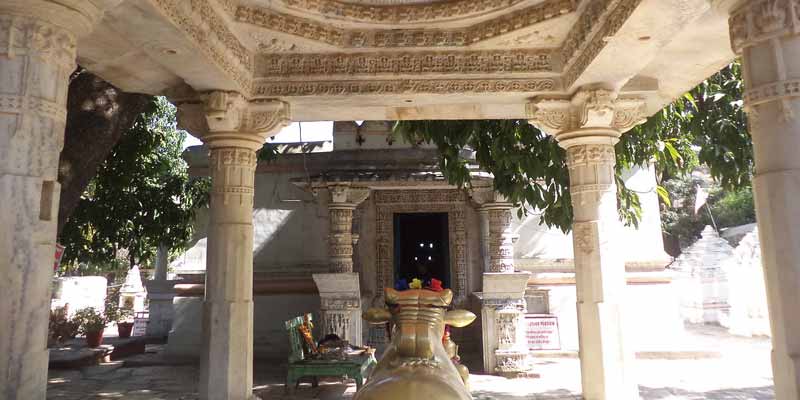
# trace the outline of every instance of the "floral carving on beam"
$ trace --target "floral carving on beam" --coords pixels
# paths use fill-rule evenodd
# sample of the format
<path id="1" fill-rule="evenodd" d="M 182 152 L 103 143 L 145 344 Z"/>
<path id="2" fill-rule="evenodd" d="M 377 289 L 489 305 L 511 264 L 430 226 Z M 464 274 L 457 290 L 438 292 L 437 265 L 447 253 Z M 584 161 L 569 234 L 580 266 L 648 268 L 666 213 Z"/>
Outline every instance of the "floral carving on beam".
<path id="1" fill-rule="evenodd" d="M 635 97 L 619 97 L 614 91 L 603 89 L 588 89 L 579 91 L 570 99 L 560 99 L 542 98 L 536 99 L 527 105 L 526 109 L 530 123 L 546 133 L 554 136 L 560 141 L 571 138 L 578 129 L 585 128 L 607 128 L 608 135 L 617 137 L 624 132 L 643 122 L 646 117 L 645 100 Z"/>
<path id="2" fill-rule="evenodd" d="M 382 287 L 394 287 L 394 230 L 393 226 L 395 213 L 415 213 L 444 212 L 448 213 L 448 228 L 451 287 L 454 293 L 454 305 L 466 300 L 467 292 L 467 251 L 466 208 L 467 196 L 464 191 L 452 189 L 431 190 L 375 190 L 373 194 L 376 206 L 376 255 L 377 261 L 376 282 L 377 292 L 381 297 L 383 293 Z"/>
<path id="3" fill-rule="evenodd" d="M 577 10 L 579 0 L 546 0 L 546 1 L 521 10 L 464 28 L 448 30 L 434 29 L 414 29 L 348 30 L 313 20 L 279 12 L 263 7 L 238 6 L 234 17 L 237 22 L 245 23 L 343 48 L 462 47 L 507 34 L 514 30 L 522 29 Z"/>
<path id="4" fill-rule="evenodd" d="M 510 51 L 450 51 L 405 53 L 311 54 L 301 54 L 287 55 L 283 54 L 263 55 L 258 58 L 256 76 L 261 77 L 279 77 L 295 75 L 304 76 L 317 75 L 390 74 L 412 74 L 425 73 L 448 74 L 509 73 L 553 72 L 552 52 L 548 50 L 514 50 Z"/>

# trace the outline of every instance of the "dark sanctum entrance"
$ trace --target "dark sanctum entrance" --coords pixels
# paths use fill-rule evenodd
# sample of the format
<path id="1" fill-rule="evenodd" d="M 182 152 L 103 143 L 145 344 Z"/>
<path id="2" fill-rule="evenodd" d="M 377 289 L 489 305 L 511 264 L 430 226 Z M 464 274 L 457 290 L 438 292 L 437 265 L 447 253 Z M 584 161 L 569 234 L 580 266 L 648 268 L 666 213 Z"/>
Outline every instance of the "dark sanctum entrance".
<path id="1" fill-rule="evenodd" d="M 443 282 L 443 287 L 450 288 L 449 259 L 448 221 L 448 213 L 405 213 L 401 214 L 394 214 L 394 261 L 395 281 L 404 277 L 409 283 L 414 278 L 418 278 L 424 281 L 435 278 Z"/>

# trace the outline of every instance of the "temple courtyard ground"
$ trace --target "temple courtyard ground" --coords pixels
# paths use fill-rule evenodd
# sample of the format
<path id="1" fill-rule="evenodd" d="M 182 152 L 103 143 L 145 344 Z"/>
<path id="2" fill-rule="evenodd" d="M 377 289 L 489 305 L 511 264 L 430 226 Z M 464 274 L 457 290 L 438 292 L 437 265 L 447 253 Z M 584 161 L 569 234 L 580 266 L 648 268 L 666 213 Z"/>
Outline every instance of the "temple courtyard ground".
<path id="1" fill-rule="evenodd" d="M 693 351 L 687 351 L 640 354 L 632 364 L 632 372 L 638 383 L 642 398 L 648 400 L 702 399 L 725 400 L 759 400 L 774 399 L 769 340 L 765 338 L 743 338 L 730 335 L 720 328 L 706 326 L 689 328 Z M 101 365 L 79 369 L 51 370 L 49 375 L 48 400 L 130 399 L 189 400 L 198 398 L 196 388 L 198 370 L 195 364 L 174 364 L 163 358 L 160 352 L 161 346 L 148 346 L 148 353 Z M 580 368 L 578 358 L 562 357 L 535 358 L 534 371 L 539 377 L 511 379 L 484 375 L 471 375 L 472 396 L 477 400 L 562 399 L 580 399 Z M 284 395 L 285 366 L 278 362 L 256 361 L 254 383 L 256 393 L 263 399 L 351 399 L 355 391 L 354 383 L 332 379 L 321 382 L 319 388 L 313 388 L 308 384 L 302 384 L 293 396 Z"/>

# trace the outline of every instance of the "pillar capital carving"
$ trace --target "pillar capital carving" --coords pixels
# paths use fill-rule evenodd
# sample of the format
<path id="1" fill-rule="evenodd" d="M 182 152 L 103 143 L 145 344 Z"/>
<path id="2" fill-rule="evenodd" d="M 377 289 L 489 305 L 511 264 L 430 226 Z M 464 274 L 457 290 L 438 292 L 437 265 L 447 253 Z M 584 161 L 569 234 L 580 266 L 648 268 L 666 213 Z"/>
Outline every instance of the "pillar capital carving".
<path id="1" fill-rule="evenodd" d="M 118 2 L 114 0 L 84 1 L 78 0 L 4 0 L 0 6 L 0 15 L 13 19 L 18 18 L 29 18 L 67 31 L 78 38 L 91 32 L 95 24 L 102 17 L 104 9 L 111 6 Z M 0 48 L 7 49 L 4 39 L 9 39 L 0 34 Z M 14 39 L 14 35 L 8 38 Z M 74 56 L 71 61 L 75 61 Z"/>
<path id="2" fill-rule="evenodd" d="M 370 188 L 364 187 L 358 187 L 352 186 L 348 183 L 334 183 L 326 185 L 330 194 L 330 207 L 336 207 L 349 206 L 354 208 L 368 198 L 371 192 Z"/>
<path id="3" fill-rule="evenodd" d="M 604 141 L 612 144 L 616 142 L 622 133 L 643 122 L 646 116 L 645 103 L 644 99 L 633 97 L 620 97 L 617 92 L 605 89 L 581 89 L 569 99 L 541 97 L 534 98 L 526 107 L 526 112 L 530 123 L 546 133 L 554 136 L 561 146 L 566 148 L 576 144 L 586 143 L 588 137 L 594 138 L 587 141 L 597 141 L 605 137 Z"/>
<path id="4" fill-rule="evenodd" d="M 800 34 L 800 0 L 758 0 L 741 2 L 739 6 L 733 9 L 730 14 L 729 25 L 732 50 L 740 56 L 744 49 L 753 45 L 776 38 Z"/>
<path id="5" fill-rule="evenodd" d="M 500 193 L 495 191 L 493 187 L 480 187 L 470 191 L 470 195 L 473 203 L 479 207 L 479 211 L 486 211 L 491 208 L 505 208 L 509 209 L 513 208 L 513 204 L 508 201 L 507 197 Z"/>
<path id="6" fill-rule="evenodd" d="M 245 147 L 257 150 L 261 148 L 267 137 L 289 124 L 291 116 L 289 104 L 278 100 L 248 100 L 238 92 L 212 91 L 198 94 L 194 100 L 178 103 L 178 122 L 180 127 L 189 131 L 196 135 L 211 147 Z"/>

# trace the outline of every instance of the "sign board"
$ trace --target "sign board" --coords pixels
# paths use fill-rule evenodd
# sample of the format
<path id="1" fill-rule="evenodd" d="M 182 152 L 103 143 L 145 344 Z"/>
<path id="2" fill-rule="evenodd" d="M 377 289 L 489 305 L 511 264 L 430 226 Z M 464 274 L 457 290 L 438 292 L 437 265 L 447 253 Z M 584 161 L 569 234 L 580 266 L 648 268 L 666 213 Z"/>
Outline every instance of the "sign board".
<path id="1" fill-rule="evenodd" d="M 131 336 L 146 336 L 147 326 L 149 322 L 149 312 L 136 312 L 134 318 L 134 324 L 132 330 Z"/>
<path id="2" fill-rule="evenodd" d="M 62 260 L 65 248 L 65 247 L 59 244 L 56 244 L 55 257 L 54 268 L 54 272 L 57 272 L 59 268 L 61 260 Z"/>
<path id="3" fill-rule="evenodd" d="M 529 314 L 525 316 L 526 328 L 526 336 L 528 344 L 530 350 L 561 350 L 560 335 L 557 317 L 552 315 L 538 314 Z"/>

